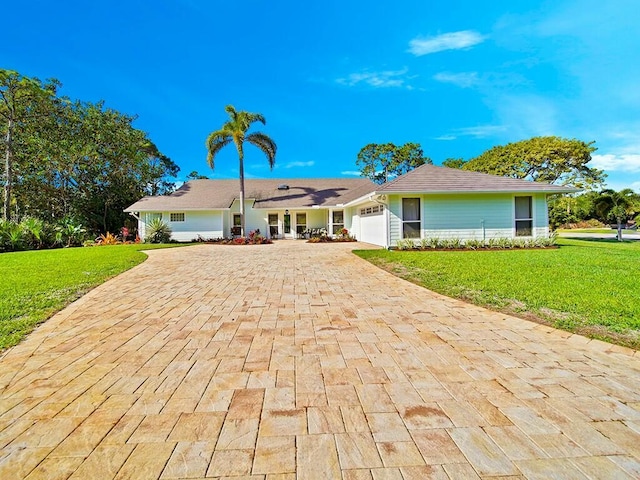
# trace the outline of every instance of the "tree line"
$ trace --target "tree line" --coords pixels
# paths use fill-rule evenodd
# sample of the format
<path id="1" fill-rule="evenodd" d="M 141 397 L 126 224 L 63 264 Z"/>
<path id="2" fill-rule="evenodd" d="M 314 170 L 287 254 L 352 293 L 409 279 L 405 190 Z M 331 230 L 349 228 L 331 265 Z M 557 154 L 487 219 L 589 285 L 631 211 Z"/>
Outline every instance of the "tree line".
<path id="1" fill-rule="evenodd" d="M 91 234 L 119 231 L 130 219 L 122 210 L 143 196 L 170 193 L 174 188 L 174 180 L 180 168 L 166 155 L 162 154 L 146 133 L 132 126 L 137 117 L 106 107 L 103 101 L 95 103 L 72 99 L 58 94 L 61 83 L 55 79 L 44 81 L 22 75 L 15 71 L 0 69 L 0 128 L 2 151 L 4 159 L 1 177 L 3 186 L 2 219 L 6 222 L 33 218 L 52 223 L 63 222 L 81 225 Z"/>

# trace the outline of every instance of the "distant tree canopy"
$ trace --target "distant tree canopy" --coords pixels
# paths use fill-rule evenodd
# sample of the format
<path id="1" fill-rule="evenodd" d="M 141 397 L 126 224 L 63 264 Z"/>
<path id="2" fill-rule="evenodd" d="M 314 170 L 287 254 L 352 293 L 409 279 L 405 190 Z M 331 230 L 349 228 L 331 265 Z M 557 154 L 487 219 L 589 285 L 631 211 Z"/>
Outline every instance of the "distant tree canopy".
<path id="1" fill-rule="evenodd" d="M 407 143 L 401 146 L 397 146 L 393 143 L 377 144 L 371 144 L 367 145 L 361 149 L 357 156 L 356 165 L 360 168 L 361 176 L 371 179 L 373 182 L 381 184 L 386 182 L 391 178 L 404 174 L 426 163 L 432 164 L 432 160 L 428 157 L 424 157 L 422 147 L 417 143 Z"/>
<path id="2" fill-rule="evenodd" d="M 618 229 L 618 238 L 621 239 L 621 229 L 628 223 L 640 224 L 640 195 L 629 188 L 618 191 L 606 189 L 599 192 L 593 191 L 587 191 L 577 196 L 552 196 L 549 201 L 549 220 L 552 227 L 576 225 L 586 227 L 615 223 Z"/>
<path id="3" fill-rule="evenodd" d="M 208 176 L 201 174 L 197 171 L 193 170 L 195 171 L 190 172 L 186 177 L 186 181 L 195 180 L 206 179 L 210 178 Z"/>
<path id="4" fill-rule="evenodd" d="M 592 141 L 588 143 L 575 139 L 568 139 L 552 136 L 536 137 L 530 139 L 494 147 L 477 157 L 465 162 L 461 159 L 448 159 L 444 165 L 449 167 L 529 180 L 574 186 L 580 188 L 598 188 L 603 182 L 606 176 L 603 171 L 587 166 L 591 159 L 591 154 L 597 149 Z"/>
<path id="5" fill-rule="evenodd" d="M 51 80 L 46 83 L 24 77 L 16 72 L 0 70 L 0 128 L 5 159 L 2 177 L 5 194 L 3 214 L 16 220 L 28 216 L 50 221 L 72 218 L 93 232 L 119 231 L 128 217 L 122 210 L 143 196 L 169 193 L 175 188 L 171 178 L 177 175 L 179 168 L 171 159 L 161 153 L 146 133 L 133 127 L 136 118 L 105 107 L 103 102 L 94 103 L 70 100 L 56 95 L 59 81 Z"/>

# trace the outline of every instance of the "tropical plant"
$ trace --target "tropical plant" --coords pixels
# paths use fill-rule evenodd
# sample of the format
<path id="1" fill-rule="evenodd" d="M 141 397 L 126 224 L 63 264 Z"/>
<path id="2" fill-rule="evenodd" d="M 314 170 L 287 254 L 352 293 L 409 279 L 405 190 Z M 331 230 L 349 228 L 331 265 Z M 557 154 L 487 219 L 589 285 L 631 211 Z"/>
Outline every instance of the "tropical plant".
<path id="1" fill-rule="evenodd" d="M 43 247 L 48 240 L 47 235 L 48 237 L 47 225 L 40 219 L 31 217 L 27 217 L 21 220 L 20 225 L 25 235 L 26 242 L 30 249 L 38 249 Z"/>
<path id="2" fill-rule="evenodd" d="M 147 224 L 145 238 L 145 242 L 152 243 L 166 243 L 170 242 L 171 238 L 172 231 L 169 225 L 160 218 L 155 218 Z"/>
<path id="3" fill-rule="evenodd" d="M 624 189 L 618 192 L 609 189 L 601 192 L 600 196 L 595 203 L 595 209 L 602 218 L 615 220 L 617 227 L 617 240 L 622 242 L 622 223 L 627 221 L 631 217 L 640 209 L 640 196 L 630 189 Z"/>
<path id="4" fill-rule="evenodd" d="M 260 132 L 247 133 L 253 123 L 258 122 L 266 124 L 265 118 L 262 114 L 236 110 L 232 105 L 226 105 L 225 110 L 230 118 L 220 129 L 210 133 L 206 141 L 206 145 L 208 150 L 207 161 L 212 170 L 215 165 L 214 160 L 219 151 L 231 142 L 235 144 L 239 156 L 240 207 L 241 229 L 240 236 L 244 236 L 245 229 L 244 180 L 244 142 L 247 141 L 261 150 L 267 158 L 270 168 L 274 167 L 277 146 L 273 140 L 265 134 Z"/>
<path id="5" fill-rule="evenodd" d="M 105 233 L 107 234 L 101 234 L 98 238 L 97 242 L 95 243 L 98 245 L 116 245 L 121 243 L 118 238 L 109 232 Z"/>
<path id="6" fill-rule="evenodd" d="M 66 247 L 75 246 L 81 246 L 86 239 L 87 232 L 83 225 L 70 218 L 63 218 L 55 228 L 55 243 Z"/>

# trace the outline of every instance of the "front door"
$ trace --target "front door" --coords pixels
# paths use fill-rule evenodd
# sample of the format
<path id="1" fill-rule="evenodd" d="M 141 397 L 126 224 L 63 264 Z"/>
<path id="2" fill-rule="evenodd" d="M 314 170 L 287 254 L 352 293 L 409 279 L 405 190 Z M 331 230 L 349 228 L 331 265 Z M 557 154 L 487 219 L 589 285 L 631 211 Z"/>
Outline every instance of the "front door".
<path id="1" fill-rule="evenodd" d="M 284 215 L 283 220 L 284 237 L 286 238 L 290 238 L 292 237 L 291 232 L 291 216 L 287 210 Z"/>
<path id="2" fill-rule="evenodd" d="M 281 237 L 280 236 L 278 221 L 278 214 L 268 214 L 269 233 L 269 237 L 273 239 Z"/>

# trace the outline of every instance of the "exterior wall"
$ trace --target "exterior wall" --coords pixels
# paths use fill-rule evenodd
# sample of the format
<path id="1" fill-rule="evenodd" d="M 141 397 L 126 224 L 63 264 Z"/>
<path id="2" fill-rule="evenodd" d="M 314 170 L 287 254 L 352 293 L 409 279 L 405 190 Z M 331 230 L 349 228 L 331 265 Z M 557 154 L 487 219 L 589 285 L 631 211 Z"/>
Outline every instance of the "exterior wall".
<path id="1" fill-rule="evenodd" d="M 307 228 L 328 228 L 328 211 L 324 209 L 312 209 L 306 211 L 307 215 Z"/>
<path id="2" fill-rule="evenodd" d="M 143 239 L 146 234 L 147 224 L 156 214 L 162 214 L 162 220 L 170 226 L 172 230 L 172 239 L 177 241 L 188 242 L 194 239 L 199 235 L 205 238 L 219 238 L 224 236 L 223 223 L 223 218 L 226 212 L 222 210 L 213 210 L 209 211 L 181 211 L 172 213 L 185 213 L 185 222 L 172 222 L 170 219 L 170 212 L 166 211 L 162 212 L 141 212 L 139 224 L 139 235 Z"/>
<path id="3" fill-rule="evenodd" d="M 533 195 L 533 206 L 534 228 L 534 237 L 549 237 L 549 232 L 548 207 L 546 195 L 543 194 Z"/>
<path id="4" fill-rule="evenodd" d="M 514 193 L 505 194 L 472 194 L 462 195 L 458 194 L 440 195 L 390 195 L 388 208 L 390 235 L 390 246 L 395 246 L 402 237 L 402 198 L 421 198 L 421 238 L 432 237 L 470 239 L 515 238 L 515 214 Z M 547 236 L 549 232 L 546 194 L 534 194 L 532 204 L 533 212 L 533 237 Z"/>

